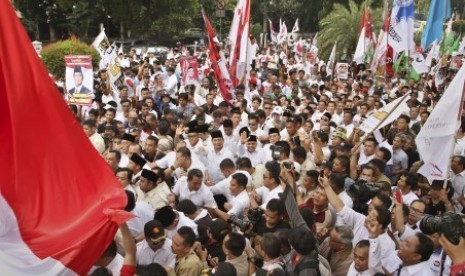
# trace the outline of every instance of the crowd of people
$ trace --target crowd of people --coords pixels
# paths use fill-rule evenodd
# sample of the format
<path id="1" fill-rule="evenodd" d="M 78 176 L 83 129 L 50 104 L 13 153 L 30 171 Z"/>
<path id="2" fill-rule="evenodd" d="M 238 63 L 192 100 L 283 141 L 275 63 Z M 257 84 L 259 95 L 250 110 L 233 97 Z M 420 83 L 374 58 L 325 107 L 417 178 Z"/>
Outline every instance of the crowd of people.
<path id="1" fill-rule="evenodd" d="M 292 51 L 277 51 L 274 47 L 260 48 L 253 39 L 252 65 L 246 82 L 235 87 L 234 100 L 225 102 L 213 76 L 207 50 L 200 47 L 195 54 L 181 47 L 167 57 L 139 56 L 133 51 L 119 56 L 130 64 L 124 71 L 124 84 L 112 91 L 106 70 L 99 70 L 96 80 L 94 105 L 87 107 L 69 106 L 93 145 L 106 161 L 126 191 L 128 202 L 126 209 L 137 216 L 127 222 L 89 273 L 93 275 L 259 275 L 413 275 L 465 275 L 465 228 L 461 218 L 465 204 L 465 119 L 457 131 L 455 149 L 452 158 L 450 179 L 430 182 L 417 172 L 421 162 L 415 144 L 415 138 L 456 72 L 444 64 L 437 72 L 425 73 L 418 82 L 408 78 L 407 72 L 401 70 L 392 76 L 377 74 L 353 63 L 346 80 L 327 74 L 326 65 L 313 55 L 296 56 Z M 377 135 L 360 130 L 362 122 L 386 104 L 410 92 L 408 103 L 410 113 L 401 115 Z M 198 82 L 182 86 L 179 58 L 190 55 L 198 57 Z"/>

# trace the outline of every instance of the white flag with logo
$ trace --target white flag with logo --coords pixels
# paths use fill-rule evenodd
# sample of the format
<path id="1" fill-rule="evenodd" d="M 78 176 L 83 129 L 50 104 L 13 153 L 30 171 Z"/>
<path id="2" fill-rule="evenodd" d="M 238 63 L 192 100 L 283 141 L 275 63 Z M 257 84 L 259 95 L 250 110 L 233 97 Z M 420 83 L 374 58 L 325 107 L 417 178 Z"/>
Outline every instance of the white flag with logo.
<path id="1" fill-rule="evenodd" d="M 426 122 L 417 136 L 415 141 L 420 155 L 424 163 L 418 172 L 424 176 L 430 181 L 437 179 L 443 180 L 447 177 L 447 172 L 452 151 L 455 144 L 454 136 L 460 124 L 461 115 L 465 92 L 465 67 L 463 65 L 431 113 Z"/>
<path id="2" fill-rule="evenodd" d="M 388 104 L 379 110 L 375 111 L 364 121 L 360 127 L 360 129 L 366 133 L 370 133 L 375 131 L 387 125 L 397 119 L 400 115 L 404 113 L 408 114 L 410 108 L 407 106 L 408 94 L 407 94 L 400 98 L 399 98 L 392 102 Z"/>
<path id="3" fill-rule="evenodd" d="M 277 39 L 278 45 L 279 45 L 286 41 L 288 33 L 286 25 L 284 21 L 282 21 L 282 23 L 280 25 L 280 30 L 278 34 Z"/>

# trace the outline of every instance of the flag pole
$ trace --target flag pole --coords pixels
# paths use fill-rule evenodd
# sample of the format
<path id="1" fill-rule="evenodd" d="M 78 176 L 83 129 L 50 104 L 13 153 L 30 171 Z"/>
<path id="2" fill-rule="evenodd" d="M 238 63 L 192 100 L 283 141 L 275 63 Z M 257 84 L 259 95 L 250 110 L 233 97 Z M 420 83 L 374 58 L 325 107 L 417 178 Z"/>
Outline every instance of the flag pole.
<path id="1" fill-rule="evenodd" d="M 387 118 L 398 108 L 401 103 L 403 103 L 406 97 L 409 96 L 410 92 L 407 92 L 402 98 L 388 113 L 373 129 L 375 130 L 384 123 Z M 362 137 L 360 144 L 354 147 L 353 151 L 355 151 L 369 136 L 369 135 L 373 133 L 375 131 L 371 131 L 367 133 Z"/>

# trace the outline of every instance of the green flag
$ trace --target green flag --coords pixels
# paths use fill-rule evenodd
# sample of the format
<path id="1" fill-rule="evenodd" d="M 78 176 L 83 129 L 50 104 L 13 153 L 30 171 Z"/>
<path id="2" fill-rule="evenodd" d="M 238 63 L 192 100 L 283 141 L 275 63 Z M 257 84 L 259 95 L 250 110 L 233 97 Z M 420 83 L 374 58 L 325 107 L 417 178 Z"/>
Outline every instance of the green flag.
<path id="1" fill-rule="evenodd" d="M 403 69 L 408 68 L 408 66 L 409 62 L 408 57 L 405 53 L 405 51 L 401 53 L 401 54 L 394 63 L 393 66 L 393 70 L 396 72 L 400 71 Z"/>
<path id="2" fill-rule="evenodd" d="M 450 47 L 448 50 L 448 53 L 451 54 L 454 52 L 457 52 L 459 48 L 460 42 L 460 36 L 457 36 L 456 40 L 454 42 Z"/>
<path id="3" fill-rule="evenodd" d="M 448 35 L 445 36 L 442 44 L 440 49 L 443 54 L 447 52 L 454 43 L 454 32 L 451 31 Z"/>

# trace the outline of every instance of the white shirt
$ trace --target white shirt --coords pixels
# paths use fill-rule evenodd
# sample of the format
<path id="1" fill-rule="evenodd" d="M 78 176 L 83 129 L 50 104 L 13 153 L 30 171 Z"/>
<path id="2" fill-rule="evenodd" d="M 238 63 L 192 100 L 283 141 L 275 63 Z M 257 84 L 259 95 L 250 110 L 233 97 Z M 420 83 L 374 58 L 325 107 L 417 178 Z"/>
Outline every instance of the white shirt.
<path id="1" fill-rule="evenodd" d="M 164 242 L 163 246 L 159 249 L 157 251 L 153 251 L 148 244 L 146 240 L 141 241 L 137 245 L 137 253 L 136 257 L 138 265 L 148 265 L 152 263 L 157 263 L 161 264 L 170 268 L 174 268 L 175 264 L 175 256 L 172 252 L 171 247 L 172 243 L 171 239 L 167 238 Z"/>
<path id="2" fill-rule="evenodd" d="M 182 212 L 176 211 L 175 211 L 179 216 L 179 220 L 177 226 L 176 225 L 175 229 L 170 229 L 172 230 L 165 229 L 166 234 L 169 239 L 172 239 L 177 232 L 178 229 L 184 226 L 190 227 L 198 237 L 198 232 L 197 228 L 198 228 L 197 224 L 192 220 L 184 215 Z"/>
<path id="3" fill-rule="evenodd" d="M 212 193 L 208 187 L 204 183 L 200 186 L 199 190 L 195 191 L 189 190 L 188 185 L 188 181 L 186 175 L 177 180 L 172 190 L 175 195 L 179 197 L 179 201 L 186 199 L 190 199 L 195 205 L 199 207 L 208 206 L 217 206 Z"/>
<path id="4" fill-rule="evenodd" d="M 193 169 L 198 169 L 202 171 L 203 175 L 205 175 L 205 169 L 206 169 L 202 162 L 195 156 L 197 155 L 191 155 L 191 162 L 190 166 L 187 170 L 186 172 L 187 172 Z M 181 177 L 181 173 L 185 171 L 181 168 L 177 168 L 173 174 L 173 175 L 175 179 L 179 179 Z M 173 163 L 174 165 L 174 162 Z"/>
<path id="5" fill-rule="evenodd" d="M 344 223 L 350 226 L 353 230 L 354 235 L 353 244 L 354 247 L 361 240 L 365 239 L 370 235 L 364 224 L 366 217 L 362 214 L 358 213 L 351 209 L 346 206 L 344 206 L 342 210 L 336 214 L 341 217 Z M 378 237 L 380 241 L 381 258 L 387 258 L 391 253 L 395 251 L 395 244 L 392 240 L 387 233 L 384 233 Z"/>
<path id="6" fill-rule="evenodd" d="M 215 151 L 213 147 L 212 147 L 207 150 L 206 163 L 207 170 L 209 179 L 214 181 L 214 183 L 217 183 L 225 178 L 219 167 L 220 163 L 224 160 L 226 159 L 230 159 L 234 162 L 234 156 L 232 152 L 228 149 L 223 146 L 223 148 L 218 152 Z"/>
<path id="7" fill-rule="evenodd" d="M 121 153 L 121 158 L 118 166 L 122 168 L 128 167 L 127 166 L 129 162 L 129 158 L 127 154 L 123 153 Z"/>
<path id="8" fill-rule="evenodd" d="M 255 191 L 257 195 L 261 198 L 262 205 L 260 206 L 262 209 L 266 209 L 266 206 L 269 201 L 274 198 L 279 199 L 279 193 L 282 193 L 283 191 L 282 187 L 279 184 L 278 186 L 273 189 L 274 190 L 269 190 L 268 188 L 264 186 L 256 189 Z"/>
<path id="9" fill-rule="evenodd" d="M 403 203 L 404 203 L 408 206 L 410 206 L 410 205 L 414 200 L 418 200 L 418 196 L 414 193 L 411 191 L 405 195 L 402 195 Z"/>
<path id="10" fill-rule="evenodd" d="M 243 214 L 245 209 L 250 207 L 250 200 L 246 190 L 244 190 L 236 196 L 229 202 L 232 206 L 232 208 L 228 211 L 228 215 L 234 215 L 239 216 Z"/>
<path id="11" fill-rule="evenodd" d="M 220 181 L 214 185 L 209 187 L 213 195 L 224 195 L 229 203 L 230 202 L 235 198 L 231 195 L 229 187 L 232 177 L 232 175 L 239 173 L 245 174 L 248 180 L 248 181 L 247 185 L 251 185 L 252 181 L 252 177 L 251 176 L 248 172 L 242 170 L 238 170 L 232 174 L 227 178 Z"/>
<path id="12" fill-rule="evenodd" d="M 166 92 L 172 97 L 173 97 L 177 90 L 177 86 L 178 80 L 175 74 L 174 74 L 170 76 L 167 81 L 165 87 Z"/>
<path id="13" fill-rule="evenodd" d="M 164 157 L 160 159 L 155 161 L 155 164 L 160 168 L 165 169 L 173 165 L 176 159 L 176 152 L 174 151 L 170 151 L 172 152 L 168 152 Z"/>
<path id="14" fill-rule="evenodd" d="M 132 236 L 135 237 L 141 233 L 143 233 L 145 224 L 150 221 L 153 220 L 154 216 L 154 211 L 152 207 L 149 203 L 142 201 L 136 201 L 135 209 L 130 212 L 136 216 L 128 221 L 127 220 L 127 224 Z"/>
<path id="15" fill-rule="evenodd" d="M 264 150 L 257 147 L 255 151 L 251 152 L 249 152 L 244 144 L 240 144 L 242 145 L 239 145 L 239 156 L 241 157 L 245 157 L 249 158 L 251 162 L 253 167 L 257 166 L 259 164 L 265 164 L 267 160 L 266 161 L 266 157 L 263 151 Z"/>
<path id="16" fill-rule="evenodd" d="M 89 137 L 89 141 L 90 140 L 92 144 L 99 153 L 100 154 L 102 154 L 105 150 L 105 145 L 104 140 L 100 134 L 96 132 L 94 134 Z"/>
<path id="17" fill-rule="evenodd" d="M 119 276 L 124 262 L 124 258 L 119 254 L 116 254 L 115 258 L 105 267 L 112 272 L 112 275 L 117 276 Z M 99 266 L 92 266 L 92 267 L 88 274 L 92 274 Z"/>

